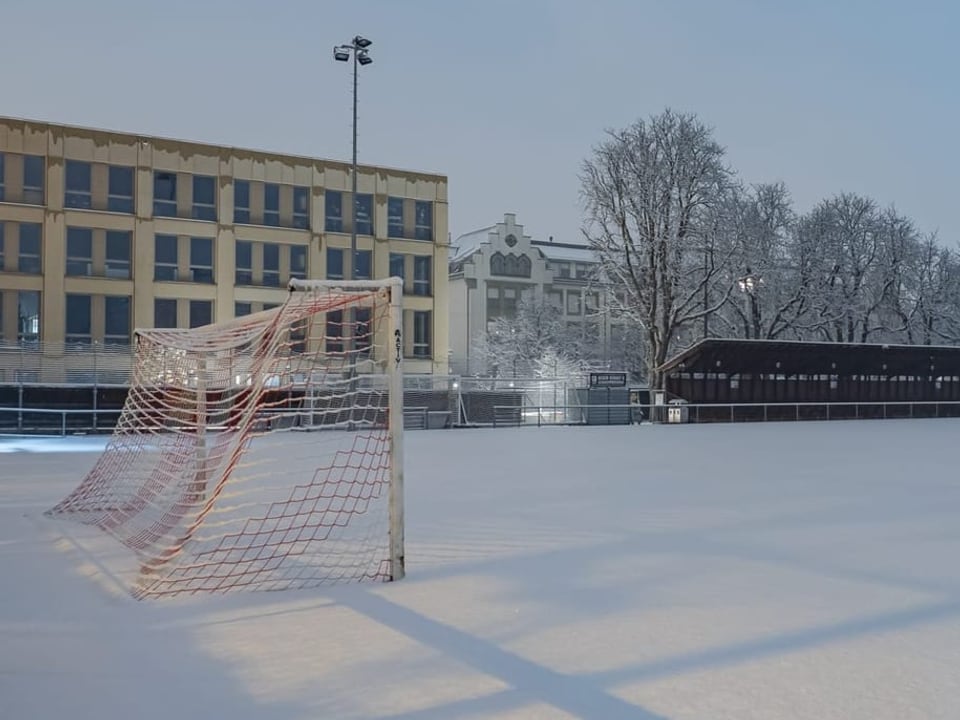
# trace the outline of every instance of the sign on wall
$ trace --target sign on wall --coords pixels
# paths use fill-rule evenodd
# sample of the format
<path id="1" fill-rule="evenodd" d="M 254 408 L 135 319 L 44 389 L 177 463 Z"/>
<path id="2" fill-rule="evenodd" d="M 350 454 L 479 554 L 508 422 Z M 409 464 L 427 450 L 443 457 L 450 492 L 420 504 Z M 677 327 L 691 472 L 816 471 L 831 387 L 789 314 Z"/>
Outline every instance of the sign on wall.
<path id="1" fill-rule="evenodd" d="M 624 387 L 627 383 L 627 373 L 623 372 L 591 372 L 589 375 L 589 384 L 591 388 L 608 387 Z"/>

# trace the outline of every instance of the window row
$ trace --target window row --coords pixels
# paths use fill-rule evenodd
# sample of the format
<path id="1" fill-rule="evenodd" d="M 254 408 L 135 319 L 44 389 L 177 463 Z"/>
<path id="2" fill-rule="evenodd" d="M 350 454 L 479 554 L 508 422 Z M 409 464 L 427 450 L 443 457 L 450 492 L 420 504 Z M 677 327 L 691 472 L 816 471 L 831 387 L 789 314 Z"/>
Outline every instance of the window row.
<path id="1" fill-rule="evenodd" d="M 66 252 L 65 275 L 75 277 L 132 278 L 132 232 L 70 226 L 66 230 Z M 290 278 L 308 278 L 307 246 L 243 240 L 236 240 L 235 285 L 285 287 Z M 154 238 L 154 281 L 179 281 L 210 284 L 215 283 L 215 243 L 213 238 L 157 234 Z M 42 274 L 42 226 L 37 223 L 0 222 L 0 271 Z M 432 256 L 390 253 L 388 275 L 404 279 L 404 293 L 420 296 L 432 296 Z M 328 247 L 326 251 L 327 279 L 346 279 L 348 249 Z M 373 253 L 369 250 L 357 250 L 354 279 L 371 279 L 373 275 Z"/>
<path id="2" fill-rule="evenodd" d="M 127 296 L 76 294 L 69 293 L 65 295 L 64 313 L 65 343 L 69 346 L 97 344 L 130 345 L 132 329 L 131 297 Z M 41 339 L 41 292 L 34 290 L 0 290 L 0 341 L 4 335 L 11 339 L 15 333 L 16 340 L 21 343 L 35 343 Z"/>
<path id="3" fill-rule="evenodd" d="M 307 279 L 307 246 L 240 240 L 236 240 L 235 284 L 248 286 L 284 287 L 292 278 Z"/>
<path id="4" fill-rule="evenodd" d="M 45 161 L 44 156 L 4 152 L 0 156 L 0 202 L 22 203 L 26 204 L 43 205 L 45 201 Z"/>
<path id="5" fill-rule="evenodd" d="M 369 308 L 357 308 L 353 319 L 343 311 L 333 311 L 325 314 L 322 328 L 325 352 L 336 354 L 350 352 L 349 345 L 351 336 L 356 339 L 355 352 L 363 353 L 370 348 L 371 317 Z M 432 357 L 432 311 L 405 311 L 404 318 L 406 343 L 404 353 L 406 357 L 421 358 Z M 235 305 L 235 316 L 239 317 L 276 307 L 274 304 L 237 301 Z M 306 333 L 302 331 L 297 335 L 300 340 L 305 340 Z M 302 346 L 294 342 L 294 349 Z"/>
<path id="6" fill-rule="evenodd" d="M 561 312 L 571 315 L 590 314 L 598 312 L 600 308 L 600 293 L 592 291 L 566 290 L 566 303 L 564 303 L 564 290 L 551 290 L 547 295 L 548 303 Z"/>
<path id="7" fill-rule="evenodd" d="M 530 278 L 532 266 L 530 258 L 525 255 L 516 255 L 511 253 L 506 256 L 499 252 L 495 252 L 490 259 L 490 271 L 491 275 Z"/>
<path id="8" fill-rule="evenodd" d="M 130 345 L 132 333 L 132 302 L 130 296 L 75 294 L 66 294 L 65 313 L 65 341 L 68 345 L 85 346 L 95 343 Z M 0 340 L 3 340 L 6 316 L 17 318 L 13 327 L 18 343 L 37 343 L 41 336 L 41 292 L 29 290 L 0 290 Z M 357 308 L 353 318 L 341 311 L 326 313 L 324 329 L 325 351 L 332 353 L 349 352 L 349 337 L 357 338 L 356 352 L 369 348 L 371 323 L 370 308 Z M 153 326 L 157 328 L 199 327 L 214 322 L 213 300 L 200 299 L 154 298 Z M 408 357 L 427 358 L 432 356 L 432 311 L 406 311 L 404 312 L 405 340 L 404 354 Z M 238 301 L 235 305 L 235 316 L 241 316 L 276 306 L 271 304 Z M 299 340 L 306 340 L 303 332 L 298 334 Z M 304 348 L 295 342 L 294 350 Z"/>
<path id="9" fill-rule="evenodd" d="M 387 200 L 387 237 L 392 238 L 432 241 L 434 236 L 433 227 L 433 202 L 390 196 Z M 349 216 L 349 193 L 327 189 L 325 193 L 325 231 L 350 233 L 354 219 Z M 355 200 L 356 232 L 361 235 L 374 235 L 374 195 L 357 193 Z M 348 212 L 344 214 L 346 203 Z"/>
<path id="10" fill-rule="evenodd" d="M 74 294 L 67 294 L 65 305 L 65 343 L 69 345 L 110 344 L 129 345 L 131 337 L 131 297 L 125 296 Z"/>
<path id="11" fill-rule="evenodd" d="M 79 227 L 68 227 L 66 234 L 66 261 L 65 276 L 86 276 L 119 279 L 130 279 L 132 275 L 131 263 L 132 243 L 132 233 L 128 231 L 116 231 Z"/>
<path id="12" fill-rule="evenodd" d="M 89 209 L 130 214 L 134 213 L 134 168 L 130 166 L 112 165 L 71 160 L 66 160 L 65 165 L 65 184 L 64 207 L 71 209 Z"/>
<path id="13" fill-rule="evenodd" d="M 595 277 L 596 269 L 596 264 L 586 263 L 574 263 L 567 261 L 551 261 L 547 263 L 547 269 L 554 269 L 556 278 L 567 279 L 589 280 Z"/>
<path id="14" fill-rule="evenodd" d="M 194 328 L 210 324 L 214 322 L 213 300 L 173 298 L 154 298 L 154 328 Z"/>
<path id="15" fill-rule="evenodd" d="M 135 167 L 67 159 L 65 163 L 64 207 L 70 209 L 88 209 L 133 214 L 135 207 Z M 234 223 L 305 229 L 310 228 L 310 187 L 236 179 L 233 183 L 234 197 Z M 155 170 L 153 174 L 153 216 L 216 221 L 219 217 L 217 200 L 218 176 Z M 0 202 L 16 202 L 41 205 L 45 203 L 45 157 L 38 155 L 0 153 Z M 433 241 L 433 202 L 390 196 L 387 200 L 387 237 Z M 353 220 L 344 210 L 344 191 L 326 190 L 325 230 L 331 232 L 350 232 Z M 374 195 L 357 193 L 355 202 L 356 232 L 363 235 L 374 235 Z"/>

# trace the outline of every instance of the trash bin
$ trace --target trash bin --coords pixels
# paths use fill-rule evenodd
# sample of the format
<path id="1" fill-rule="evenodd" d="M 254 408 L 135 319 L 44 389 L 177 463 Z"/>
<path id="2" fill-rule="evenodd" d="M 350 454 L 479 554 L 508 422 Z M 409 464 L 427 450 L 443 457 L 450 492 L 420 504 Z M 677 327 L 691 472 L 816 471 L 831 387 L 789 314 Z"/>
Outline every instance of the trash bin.
<path id="1" fill-rule="evenodd" d="M 689 409 L 684 401 L 679 401 L 675 400 L 670 402 L 667 411 L 667 420 L 668 424 L 681 423 L 687 423 L 689 420 Z"/>

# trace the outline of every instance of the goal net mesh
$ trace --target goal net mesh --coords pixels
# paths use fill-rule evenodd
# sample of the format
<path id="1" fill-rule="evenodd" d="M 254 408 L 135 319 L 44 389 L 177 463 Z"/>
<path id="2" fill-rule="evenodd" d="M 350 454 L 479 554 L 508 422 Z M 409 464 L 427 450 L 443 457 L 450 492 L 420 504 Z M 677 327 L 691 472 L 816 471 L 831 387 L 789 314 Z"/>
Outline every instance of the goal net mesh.
<path id="1" fill-rule="evenodd" d="M 168 596 L 185 593 L 304 588 L 340 581 L 389 580 L 403 574 L 397 490 L 401 412 L 391 412 L 393 403 L 401 403 L 399 308 L 391 305 L 391 285 L 302 283 L 281 306 L 227 322 L 193 329 L 138 330 L 133 377 L 124 409 L 105 450 L 79 485 L 47 514 L 98 527 L 131 551 L 130 592 L 137 598 Z"/>

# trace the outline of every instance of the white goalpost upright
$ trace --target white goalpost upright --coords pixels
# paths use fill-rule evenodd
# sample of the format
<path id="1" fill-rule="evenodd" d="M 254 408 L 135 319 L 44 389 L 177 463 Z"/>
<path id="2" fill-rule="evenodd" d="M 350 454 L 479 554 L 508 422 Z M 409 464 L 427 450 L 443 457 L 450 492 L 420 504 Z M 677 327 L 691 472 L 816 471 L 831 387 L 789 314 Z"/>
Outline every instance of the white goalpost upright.
<path id="1" fill-rule="evenodd" d="M 103 454 L 73 492 L 46 513 L 101 528 L 131 551 L 131 593 L 138 598 L 194 593 L 301 588 L 342 581 L 399 580 L 404 576 L 403 438 L 403 336 L 402 279 L 377 281 L 291 281 L 286 303 L 268 311 L 189 330 L 137 330 L 133 378 L 122 414 Z"/>

